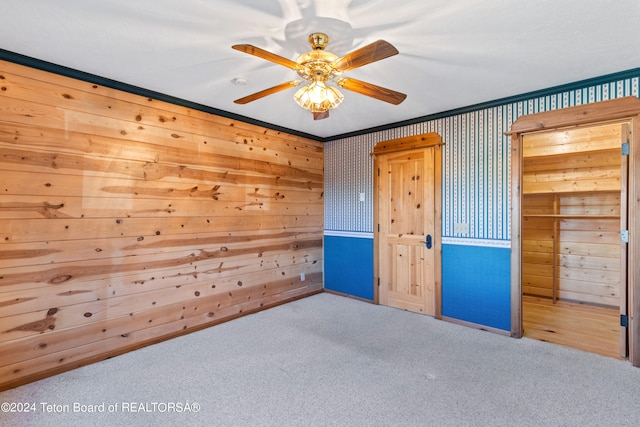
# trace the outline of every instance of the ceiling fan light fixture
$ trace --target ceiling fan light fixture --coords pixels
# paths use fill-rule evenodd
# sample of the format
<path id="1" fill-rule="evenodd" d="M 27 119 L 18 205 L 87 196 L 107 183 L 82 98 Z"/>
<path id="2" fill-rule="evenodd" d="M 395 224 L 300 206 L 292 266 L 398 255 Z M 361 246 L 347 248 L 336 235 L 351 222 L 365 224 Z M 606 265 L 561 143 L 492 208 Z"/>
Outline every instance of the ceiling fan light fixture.
<path id="1" fill-rule="evenodd" d="M 315 80 L 310 84 L 299 89 L 294 95 L 294 100 L 302 107 L 312 112 L 319 113 L 326 112 L 337 107 L 342 102 L 344 98 L 341 92 L 332 86 L 327 86 L 322 80 Z"/>
<path id="2" fill-rule="evenodd" d="M 344 78 L 340 77 L 344 71 L 352 70 L 397 54 L 398 50 L 391 44 L 383 40 L 379 40 L 351 52 L 339 58 L 335 54 L 324 50 L 329 40 L 328 36 L 323 33 L 314 33 L 308 37 L 313 51 L 302 54 L 294 61 L 252 45 L 246 44 L 232 45 L 233 49 L 250 54 L 288 68 L 296 72 L 308 85 L 301 87 L 294 95 L 294 99 L 298 105 L 307 110 L 312 112 L 315 121 L 329 117 L 329 110 L 336 108 L 343 101 L 344 97 L 336 87 L 326 85 L 330 81 L 345 90 L 359 93 L 363 95 L 396 105 L 404 101 L 407 95 L 383 87 L 351 78 Z M 236 104 L 245 104 L 300 84 L 300 80 L 293 80 L 255 93 L 235 100 Z"/>

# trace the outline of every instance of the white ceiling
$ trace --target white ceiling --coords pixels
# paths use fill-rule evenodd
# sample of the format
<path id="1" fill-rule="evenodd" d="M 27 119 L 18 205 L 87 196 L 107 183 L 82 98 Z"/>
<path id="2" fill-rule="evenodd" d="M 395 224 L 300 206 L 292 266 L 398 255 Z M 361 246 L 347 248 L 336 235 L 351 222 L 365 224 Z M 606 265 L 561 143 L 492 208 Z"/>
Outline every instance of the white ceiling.
<path id="1" fill-rule="evenodd" d="M 321 138 L 328 138 L 485 102 L 640 67 L 640 0 L 121 0 L 2 0 L 0 11 L 0 45 L 2 49 L 175 97 Z M 316 121 L 293 101 L 293 88 L 244 105 L 233 104 L 233 100 L 296 78 L 297 74 L 288 68 L 230 49 L 233 44 L 249 43 L 292 60 L 309 49 L 307 38 L 311 32 L 325 32 L 331 37 L 327 50 L 340 56 L 382 38 L 397 47 L 400 54 L 345 73 L 345 75 L 408 94 L 406 101 L 397 107 L 353 92 L 343 91 L 346 99 L 327 119 Z M 247 85 L 233 84 L 235 78 L 247 79 Z"/>

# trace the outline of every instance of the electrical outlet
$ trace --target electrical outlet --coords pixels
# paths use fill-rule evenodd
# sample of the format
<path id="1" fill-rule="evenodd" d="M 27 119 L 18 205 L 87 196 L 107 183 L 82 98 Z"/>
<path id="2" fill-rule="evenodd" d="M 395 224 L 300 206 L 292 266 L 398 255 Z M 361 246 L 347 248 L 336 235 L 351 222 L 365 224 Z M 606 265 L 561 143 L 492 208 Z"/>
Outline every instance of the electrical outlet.
<path id="1" fill-rule="evenodd" d="M 305 278 L 305 274 L 303 271 L 300 275 L 300 279 L 301 281 L 305 281 L 306 277 Z"/>
<path id="2" fill-rule="evenodd" d="M 455 223 L 454 226 L 454 233 L 457 234 L 467 234 L 469 233 L 469 229 L 468 224 L 464 223 Z"/>

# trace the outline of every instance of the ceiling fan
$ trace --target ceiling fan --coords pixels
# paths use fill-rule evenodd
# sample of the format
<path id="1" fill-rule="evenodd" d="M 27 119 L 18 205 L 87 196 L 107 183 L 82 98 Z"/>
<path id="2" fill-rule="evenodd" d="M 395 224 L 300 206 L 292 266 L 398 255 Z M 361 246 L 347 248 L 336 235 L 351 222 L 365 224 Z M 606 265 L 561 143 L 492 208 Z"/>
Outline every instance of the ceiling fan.
<path id="1" fill-rule="evenodd" d="M 312 112 L 315 120 L 323 119 L 329 117 L 329 110 L 338 106 L 343 101 L 343 96 L 336 87 L 326 84 L 333 81 L 338 87 L 396 105 L 400 104 L 406 98 L 405 94 L 372 84 L 351 78 L 341 77 L 342 73 L 394 55 L 399 53 L 397 49 L 389 43 L 383 40 L 379 40 L 347 54 L 342 57 L 338 57 L 332 53 L 324 50 L 329 40 L 328 36 L 323 33 L 313 33 L 308 37 L 312 50 L 299 56 L 296 61 L 291 60 L 249 44 L 240 44 L 232 46 L 233 49 L 265 59 L 296 71 L 300 77 L 310 84 L 299 89 L 294 96 L 294 100 L 302 107 Z M 301 80 L 293 80 L 261 91 L 233 101 L 238 104 L 245 104 L 301 84 Z"/>

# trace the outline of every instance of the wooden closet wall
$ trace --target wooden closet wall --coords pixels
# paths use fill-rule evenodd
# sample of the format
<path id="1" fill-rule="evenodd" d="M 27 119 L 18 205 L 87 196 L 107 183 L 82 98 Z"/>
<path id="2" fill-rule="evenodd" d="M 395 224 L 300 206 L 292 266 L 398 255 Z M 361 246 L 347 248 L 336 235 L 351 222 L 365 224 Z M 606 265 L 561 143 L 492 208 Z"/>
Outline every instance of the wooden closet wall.
<path id="1" fill-rule="evenodd" d="M 621 267 L 622 260 L 620 237 L 621 223 L 626 224 L 626 200 L 621 201 L 622 178 L 621 146 L 629 138 L 629 123 L 615 123 L 527 134 L 523 137 L 522 210 L 522 277 L 524 294 L 614 307 L 620 306 Z"/>

